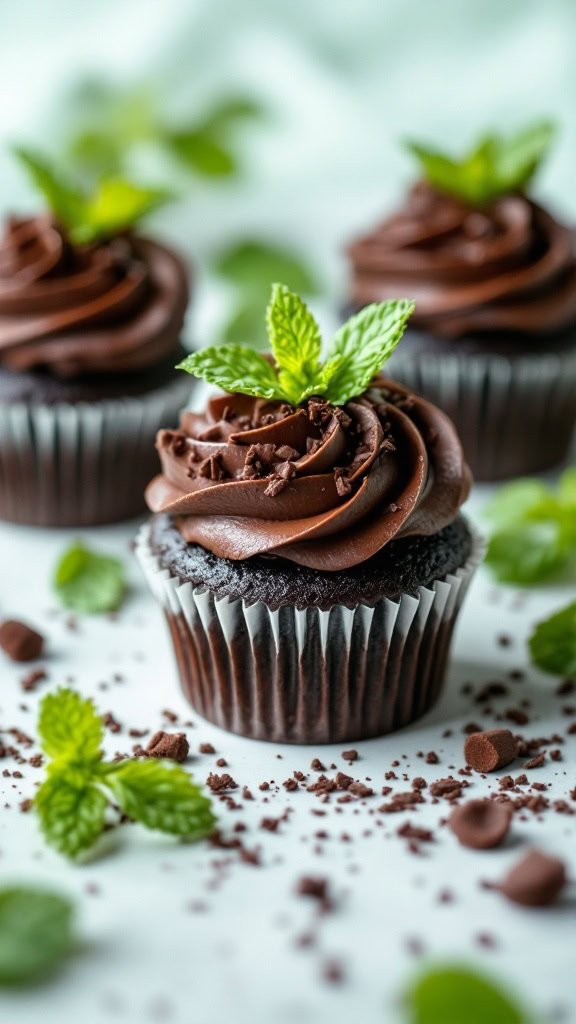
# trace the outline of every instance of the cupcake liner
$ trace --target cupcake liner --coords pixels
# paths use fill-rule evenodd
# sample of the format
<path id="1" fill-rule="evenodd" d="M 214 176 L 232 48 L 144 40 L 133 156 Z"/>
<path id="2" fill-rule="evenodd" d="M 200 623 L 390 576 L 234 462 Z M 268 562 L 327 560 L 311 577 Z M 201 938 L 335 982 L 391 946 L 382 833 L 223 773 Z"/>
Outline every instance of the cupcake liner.
<path id="1" fill-rule="evenodd" d="M 274 610 L 263 603 L 217 596 L 206 587 L 195 588 L 170 575 L 151 548 L 148 523 L 139 532 L 135 550 L 149 585 L 164 610 L 171 634 L 184 693 L 197 712 L 223 729 L 261 740 L 310 744 L 348 741 L 377 736 L 400 728 L 420 717 L 435 703 L 441 688 L 454 624 L 473 573 L 484 556 L 484 541 L 472 530 L 472 550 L 465 564 L 455 572 L 397 600 L 382 599 L 372 607 L 362 604 L 353 609 L 338 604 L 327 610 L 284 606 Z"/>
<path id="2" fill-rule="evenodd" d="M 562 463 L 567 457 L 576 422 L 576 350 L 567 353 L 524 355 L 512 358 L 487 354 L 471 355 L 418 353 L 414 355 L 394 354 L 387 369 L 391 376 L 444 410 L 455 424 L 468 462 L 477 481 L 490 481 L 547 471 Z"/>
<path id="3" fill-rule="evenodd" d="M 156 433 L 162 427 L 177 426 L 180 411 L 190 398 L 190 380 L 183 375 L 172 383 L 142 396 L 79 403 L 29 404 L 22 401 L 0 403 L 0 518 L 24 524 L 51 526 L 87 526 L 122 520 L 144 511 L 144 488 L 159 466 L 154 444 Z"/>

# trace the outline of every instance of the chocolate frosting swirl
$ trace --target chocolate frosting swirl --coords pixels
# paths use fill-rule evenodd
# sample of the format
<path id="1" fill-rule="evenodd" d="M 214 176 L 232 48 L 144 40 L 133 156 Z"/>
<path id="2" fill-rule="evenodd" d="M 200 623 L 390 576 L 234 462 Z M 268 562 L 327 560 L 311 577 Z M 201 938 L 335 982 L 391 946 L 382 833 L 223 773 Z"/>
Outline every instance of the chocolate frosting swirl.
<path id="1" fill-rule="evenodd" d="M 220 557 L 243 559 L 262 554 L 276 555 L 316 569 L 334 571 L 363 563 L 394 538 L 435 533 L 453 520 L 469 492 L 470 476 L 455 429 L 443 412 L 391 381 L 379 376 L 367 393 L 339 408 L 315 397 L 298 408 L 239 395 L 213 397 L 203 414 L 183 413 L 180 431 L 161 430 L 156 441 L 163 471 L 148 486 L 146 498 L 152 512 L 170 512 L 186 541 L 198 543 Z"/>
<path id="2" fill-rule="evenodd" d="M 38 216 L 25 219 L 9 218 L 0 245 L 0 366 L 14 370 L 46 369 L 58 377 L 75 377 L 83 374 L 124 373 L 150 366 L 177 347 L 188 298 L 186 271 L 178 256 L 152 241 L 128 233 L 97 244 L 74 246 L 51 216 Z"/>
<path id="3" fill-rule="evenodd" d="M 381 224 L 373 233 L 350 245 L 348 252 L 353 265 L 353 304 L 358 308 L 405 293 L 417 303 L 410 325 L 448 338 L 484 332 L 519 332 L 531 335 L 544 335 L 559 331 L 576 322 L 576 260 L 572 233 L 524 195 L 510 193 L 480 208 L 474 208 L 421 182 L 412 189 L 402 210 Z"/>

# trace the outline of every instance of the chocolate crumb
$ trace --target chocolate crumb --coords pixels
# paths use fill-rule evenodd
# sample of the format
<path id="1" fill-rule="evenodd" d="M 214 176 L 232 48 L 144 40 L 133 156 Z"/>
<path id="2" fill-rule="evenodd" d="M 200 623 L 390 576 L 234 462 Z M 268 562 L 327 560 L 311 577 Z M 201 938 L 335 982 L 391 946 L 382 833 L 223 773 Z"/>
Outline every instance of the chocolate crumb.
<path id="1" fill-rule="evenodd" d="M 34 660 L 40 657 L 44 644 L 44 637 L 39 633 L 24 623 L 16 620 L 5 620 L 0 626 L 0 647 L 11 660 L 19 662 L 26 662 Z"/>
<path id="2" fill-rule="evenodd" d="M 546 855 L 535 849 L 528 852 L 511 870 L 500 885 L 500 891 L 510 900 L 525 906 L 536 907 L 542 907 L 550 905 L 557 897 L 566 883 L 566 873 L 564 864 L 561 860 Z"/>
<path id="3" fill-rule="evenodd" d="M 185 760 L 189 752 L 189 745 L 185 733 L 177 733 L 171 734 L 160 730 L 153 735 L 146 748 L 146 753 L 150 756 L 154 757 L 171 759 L 181 763 Z"/>
<path id="4" fill-rule="evenodd" d="M 488 731 L 472 733 L 465 742 L 464 753 L 467 762 L 476 772 L 485 773 L 501 769 L 510 763 L 517 755 L 517 743 L 511 731 L 506 729 L 497 729 Z"/>

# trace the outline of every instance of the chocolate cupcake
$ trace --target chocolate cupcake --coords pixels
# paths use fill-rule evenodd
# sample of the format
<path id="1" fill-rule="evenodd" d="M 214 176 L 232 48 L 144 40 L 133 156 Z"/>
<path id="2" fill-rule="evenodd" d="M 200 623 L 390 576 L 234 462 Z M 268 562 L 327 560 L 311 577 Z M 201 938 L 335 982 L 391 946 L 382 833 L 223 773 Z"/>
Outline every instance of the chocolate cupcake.
<path id="1" fill-rule="evenodd" d="M 57 193 L 54 213 L 23 218 L 9 217 L 0 242 L 0 518 L 37 525 L 77 526 L 111 522 L 137 514 L 142 508 L 142 490 L 155 467 L 150 445 L 160 425 L 175 424 L 191 390 L 174 367 L 184 353 L 179 340 L 188 298 L 187 273 L 178 255 L 131 230 L 134 220 L 158 203 L 158 194 L 122 183 L 104 183 L 90 205 L 88 199 L 72 217 Z M 38 160 L 25 155 L 37 172 Z"/>
<path id="2" fill-rule="evenodd" d="M 493 480 L 548 470 L 566 459 L 576 420 L 576 256 L 572 232 L 529 198 L 525 191 L 550 138 L 550 126 L 540 124 L 508 141 L 491 136 L 461 163 L 414 145 L 427 178 L 414 186 L 401 210 L 348 248 L 353 273 L 350 305 L 356 309 L 404 291 L 416 301 L 415 312 L 400 353 L 393 359 L 391 370 L 398 379 L 442 407 L 454 421 L 476 480 Z"/>
<path id="3" fill-rule="evenodd" d="M 267 317 L 275 363 L 240 346 L 206 349 L 184 361 L 188 370 L 229 391 L 211 399 L 205 412 L 183 414 L 179 430 L 160 430 L 157 442 L 162 471 L 147 488 L 147 503 L 155 515 L 138 536 L 137 555 L 168 620 L 183 689 L 196 710 L 219 726 L 253 738 L 300 743 L 338 742 L 375 736 L 402 727 L 428 710 L 439 695 L 455 619 L 481 552 L 481 543 L 458 512 L 469 491 L 470 477 L 455 430 L 443 412 L 378 373 L 400 337 L 413 304 L 403 300 L 379 304 L 362 311 L 336 334 L 332 358 L 321 367 L 319 331 L 304 303 L 277 284 Z"/>

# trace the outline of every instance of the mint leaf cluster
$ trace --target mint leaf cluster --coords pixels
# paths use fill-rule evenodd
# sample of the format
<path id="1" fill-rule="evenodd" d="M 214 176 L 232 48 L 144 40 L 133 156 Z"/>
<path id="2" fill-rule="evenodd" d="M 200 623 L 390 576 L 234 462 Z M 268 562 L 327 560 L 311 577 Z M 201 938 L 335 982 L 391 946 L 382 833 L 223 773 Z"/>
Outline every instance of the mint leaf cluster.
<path id="1" fill-rule="evenodd" d="M 418 161 L 428 182 L 440 191 L 454 195 L 472 205 L 480 205 L 489 202 L 506 193 L 524 190 L 533 177 L 549 149 L 555 133 L 555 124 L 549 120 L 542 120 L 528 125 L 516 134 L 505 136 L 494 133 L 485 136 L 466 154 L 459 160 L 439 151 L 413 141 L 407 143 L 408 148 Z"/>
<path id="2" fill-rule="evenodd" d="M 313 395 L 321 396 L 334 405 L 343 405 L 351 398 L 364 392 L 394 350 L 403 334 L 406 323 L 414 308 L 414 302 L 402 299 L 367 306 L 341 327 L 335 335 L 327 359 L 321 360 L 321 339 L 318 324 L 301 298 L 282 284 L 274 284 L 266 318 L 268 336 L 275 361 L 274 365 L 253 349 L 237 345 L 209 347 L 187 357 L 178 367 L 232 393 L 241 393 L 270 400 L 281 400 L 297 406 Z"/>
<path id="3" fill-rule="evenodd" d="M 103 726 L 92 701 L 69 689 L 59 689 L 56 693 L 47 695 L 42 702 L 38 729 L 43 749 L 49 758 L 47 777 L 36 794 L 34 803 L 46 841 L 67 857 L 75 857 L 82 851 L 90 849 L 104 830 L 111 799 L 129 818 L 149 828 L 191 839 L 201 839 L 213 830 L 215 822 L 210 803 L 182 766 L 169 761 L 153 759 L 106 762 L 102 759 Z"/>
<path id="4" fill-rule="evenodd" d="M 495 525 L 495 530 L 489 540 L 486 562 L 501 583 L 531 584 L 576 567 L 576 468 L 569 468 L 561 475 L 557 487 L 553 489 L 540 480 L 530 478 L 519 480 L 502 487 L 485 511 Z"/>
<path id="5" fill-rule="evenodd" d="M 57 219 L 66 229 L 72 241 L 79 244 L 91 243 L 129 229 L 172 197 L 168 190 L 139 186 L 122 177 L 106 177 L 99 180 L 90 192 L 68 178 L 60 172 L 43 156 L 27 148 L 19 147 L 14 150 L 15 155 L 29 174 L 34 185 L 43 196 Z"/>
<path id="6" fill-rule="evenodd" d="M 446 966 L 429 970 L 416 979 L 406 996 L 408 1011 L 407 1024 L 489 1024 L 527 1024 L 528 1019 L 513 997 L 490 980 L 464 967 L 456 966 Z"/>
<path id="7" fill-rule="evenodd" d="M 529 640 L 529 648 L 533 662 L 544 671 L 553 674 L 576 678 L 576 600 L 547 619 L 537 624 Z"/>
<path id="8" fill-rule="evenodd" d="M 74 944 L 73 927 L 73 904 L 65 897 L 48 889 L 19 886 L 0 889 L 0 986 L 22 986 L 42 981 L 56 969 L 71 952 Z"/>
<path id="9" fill-rule="evenodd" d="M 61 557 L 57 565 L 54 576 L 54 588 L 62 604 L 73 611 L 85 614 L 101 613 L 115 610 L 123 599 L 126 588 L 124 568 L 121 561 L 113 557 L 95 552 L 78 542 L 67 549 Z"/>

